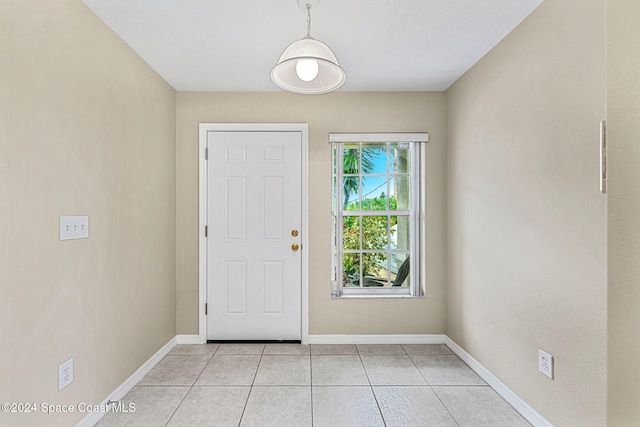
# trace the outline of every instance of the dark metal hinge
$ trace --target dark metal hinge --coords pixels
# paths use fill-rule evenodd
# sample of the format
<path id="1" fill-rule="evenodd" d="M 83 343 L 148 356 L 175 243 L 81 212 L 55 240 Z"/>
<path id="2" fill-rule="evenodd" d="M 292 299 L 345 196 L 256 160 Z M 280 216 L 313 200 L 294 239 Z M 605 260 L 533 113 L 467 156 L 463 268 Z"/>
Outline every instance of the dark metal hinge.
<path id="1" fill-rule="evenodd" d="M 205 237 L 208 237 L 208 226 L 205 226 Z"/>
<path id="2" fill-rule="evenodd" d="M 205 315 L 209 314 L 208 313 L 208 305 L 209 304 L 205 303 Z"/>

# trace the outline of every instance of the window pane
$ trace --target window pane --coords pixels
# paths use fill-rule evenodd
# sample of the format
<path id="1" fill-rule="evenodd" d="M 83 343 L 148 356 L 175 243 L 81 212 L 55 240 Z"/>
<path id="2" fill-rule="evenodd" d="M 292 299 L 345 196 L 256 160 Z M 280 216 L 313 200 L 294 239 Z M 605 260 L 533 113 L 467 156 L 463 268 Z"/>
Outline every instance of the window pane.
<path id="1" fill-rule="evenodd" d="M 388 256 L 386 252 L 381 252 L 377 253 L 366 253 L 362 254 L 363 282 L 363 286 L 368 287 L 374 286 L 372 287 L 388 286 Z"/>
<path id="2" fill-rule="evenodd" d="M 343 163 L 344 167 L 343 172 L 345 174 L 356 174 L 360 173 L 360 151 L 358 143 L 345 143 L 343 146 Z"/>
<path id="3" fill-rule="evenodd" d="M 422 196 L 417 194 L 418 177 L 419 167 L 413 170 L 412 157 L 419 153 L 419 144 L 398 141 L 373 143 L 367 142 L 336 142 L 332 149 L 332 180 L 333 188 L 332 201 L 334 220 L 334 251 L 332 259 L 332 295 L 379 295 L 396 294 L 407 295 L 420 294 L 420 290 L 414 288 L 409 259 L 415 257 L 413 242 L 419 242 L 419 236 L 414 235 L 419 229 L 415 221 L 418 214 L 411 207 L 417 207 Z"/>
<path id="4" fill-rule="evenodd" d="M 360 177 L 356 176 L 343 177 L 343 203 L 342 205 L 344 210 L 360 210 L 360 199 L 359 195 L 360 181 Z"/>
<path id="5" fill-rule="evenodd" d="M 387 174 L 387 156 L 386 143 L 382 144 L 363 144 L 362 151 L 362 174 Z"/>
<path id="6" fill-rule="evenodd" d="M 410 220 L 410 216 L 390 216 L 391 230 L 391 249 L 410 250 L 410 239 L 411 233 Z"/>
<path id="7" fill-rule="evenodd" d="M 391 278 L 393 282 L 393 286 L 399 286 L 406 287 L 410 286 L 410 265 L 409 258 L 410 258 L 408 253 L 392 253 L 390 262 L 391 266 Z"/>
<path id="8" fill-rule="evenodd" d="M 410 177 L 400 176 L 390 177 L 390 185 L 389 185 L 391 194 L 389 208 L 391 210 L 410 210 Z"/>
<path id="9" fill-rule="evenodd" d="M 360 253 L 347 253 L 343 255 L 343 285 L 346 287 L 359 287 L 360 279 Z"/>
<path id="10" fill-rule="evenodd" d="M 363 241 L 363 245 L 362 249 L 371 250 L 386 250 L 388 245 L 388 216 L 362 216 Z"/>
<path id="11" fill-rule="evenodd" d="M 409 143 L 390 143 L 390 149 L 391 171 L 393 173 L 410 173 L 410 147 Z"/>
<path id="12" fill-rule="evenodd" d="M 387 177 L 381 176 L 382 177 L 374 176 L 367 176 L 362 178 L 363 187 L 362 190 L 362 210 L 386 210 Z"/>
<path id="13" fill-rule="evenodd" d="M 354 216 L 344 216 L 343 219 L 343 248 L 346 250 L 361 250 L 360 241 L 360 217 Z"/>

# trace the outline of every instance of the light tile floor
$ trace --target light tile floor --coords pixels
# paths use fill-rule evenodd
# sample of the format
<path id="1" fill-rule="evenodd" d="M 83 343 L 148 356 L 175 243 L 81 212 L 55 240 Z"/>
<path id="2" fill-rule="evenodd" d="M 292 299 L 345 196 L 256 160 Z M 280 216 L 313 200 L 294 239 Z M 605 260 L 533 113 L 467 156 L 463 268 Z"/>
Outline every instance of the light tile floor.
<path id="1" fill-rule="evenodd" d="M 98 422 L 97 426 L 256 426 L 260 427 L 385 426 L 471 426 L 512 427 L 529 425 L 511 406 L 444 345 L 323 345 L 275 344 L 178 345 L 150 371 L 123 399 L 124 406 L 135 403 L 135 412 L 108 413 Z"/>

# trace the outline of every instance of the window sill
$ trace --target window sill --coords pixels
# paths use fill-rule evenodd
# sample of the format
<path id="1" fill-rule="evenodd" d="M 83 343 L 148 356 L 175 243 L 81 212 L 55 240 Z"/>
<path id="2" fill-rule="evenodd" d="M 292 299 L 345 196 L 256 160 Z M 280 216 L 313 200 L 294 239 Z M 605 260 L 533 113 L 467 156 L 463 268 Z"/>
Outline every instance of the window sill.
<path id="1" fill-rule="evenodd" d="M 417 296 L 402 294 L 404 295 L 396 295 L 386 294 L 382 295 L 368 294 L 353 294 L 351 295 L 343 295 L 339 296 L 335 295 L 331 295 L 331 299 L 392 299 L 423 299 L 427 297 L 424 295 Z"/>

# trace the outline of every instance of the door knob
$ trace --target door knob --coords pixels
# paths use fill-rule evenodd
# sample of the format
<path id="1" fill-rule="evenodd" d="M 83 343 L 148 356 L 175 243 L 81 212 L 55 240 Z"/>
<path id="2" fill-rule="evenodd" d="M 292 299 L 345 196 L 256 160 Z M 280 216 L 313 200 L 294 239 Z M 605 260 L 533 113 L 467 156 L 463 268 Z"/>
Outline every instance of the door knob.
<path id="1" fill-rule="evenodd" d="M 295 230 L 295 229 L 291 231 L 291 235 L 294 237 L 297 237 L 299 233 L 298 234 L 298 230 Z"/>
<path id="2" fill-rule="evenodd" d="M 295 252 L 299 250 L 299 245 L 297 244 L 292 244 L 291 247 L 292 251 L 294 251 Z"/>

